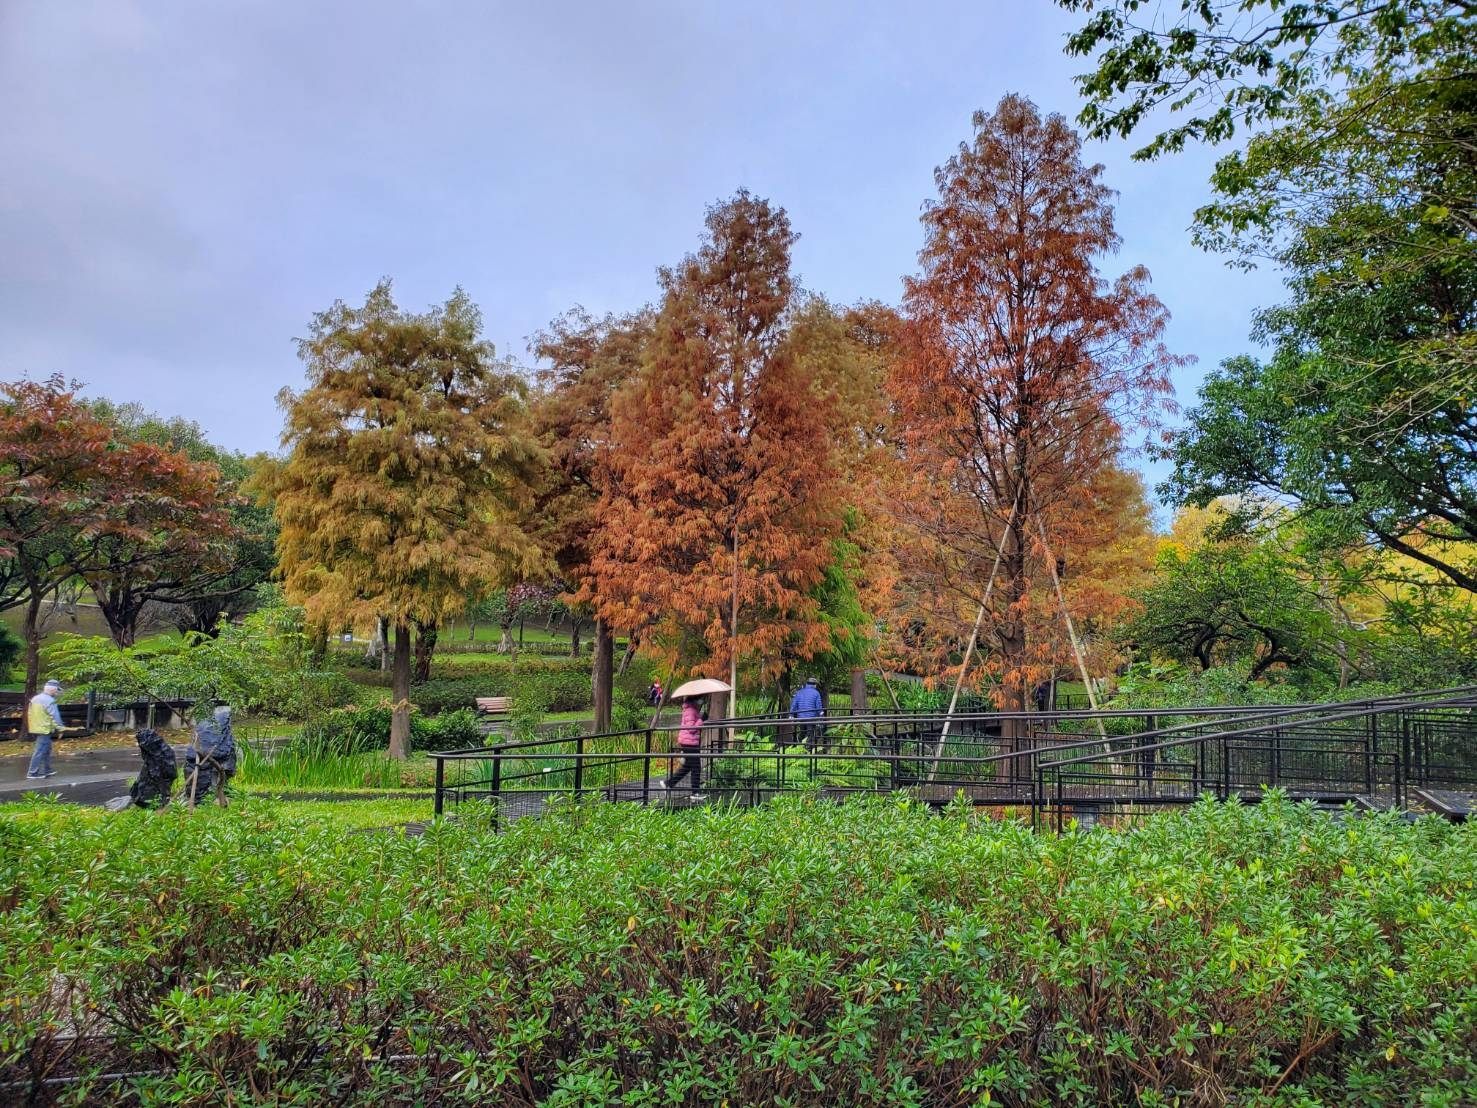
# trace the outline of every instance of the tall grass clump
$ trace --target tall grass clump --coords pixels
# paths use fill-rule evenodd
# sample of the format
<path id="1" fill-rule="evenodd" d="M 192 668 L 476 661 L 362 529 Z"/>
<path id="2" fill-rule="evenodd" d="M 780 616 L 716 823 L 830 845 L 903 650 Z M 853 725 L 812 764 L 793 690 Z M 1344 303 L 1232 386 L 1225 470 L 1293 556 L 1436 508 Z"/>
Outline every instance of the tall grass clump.
<path id="1" fill-rule="evenodd" d="M 139 812 L 75 823 L 0 818 L 0 1096 L 8 1102 L 590 1105 L 1154 1105 L 1470 1105 L 1477 1068 L 1477 828 L 1375 815 L 1338 822 L 1274 795 L 1258 806 L 1205 804 L 1122 831 L 1040 835 L 954 807 L 942 816 L 896 795 L 838 804 L 802 797 L 755 809 L 668 813 L 609 803 L 566 807 L 494 832 L 473 806 L 419 838 L 326 829 L 259 802 L 221 810 Z"/>

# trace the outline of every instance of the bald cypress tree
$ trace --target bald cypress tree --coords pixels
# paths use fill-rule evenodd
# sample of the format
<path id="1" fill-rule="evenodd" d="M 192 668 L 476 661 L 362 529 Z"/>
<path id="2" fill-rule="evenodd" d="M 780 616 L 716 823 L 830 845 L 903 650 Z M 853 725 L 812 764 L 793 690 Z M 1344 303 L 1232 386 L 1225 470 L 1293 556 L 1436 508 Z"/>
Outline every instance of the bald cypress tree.
<path id="1" fill-rule="evenodd" d="M 400 310 L 383 280 L 357 309 L 340 302 L 314 318 L 309 336 L 298 343 L 309 386 L 299 393 L 283 390 L 285 459 L 265 468 L 258 484 L 274 508 L 280 528 L 278 551 L 285 591 L 316 623 L 369 625 L 382 616 L 394 627 L 392 756 L 403 757 L 408 750 L 411 625 L 432 623 L 460 609 L 468 596 L 542 570 L 542 554 L 517 523 L 542 466 L 542 455 L 524 423 L 524 386 L 518 377 L 497 367 L 492 346 L 480 338 L 481 314 L 460 289 L 443 305 L 420 314 Z"/>

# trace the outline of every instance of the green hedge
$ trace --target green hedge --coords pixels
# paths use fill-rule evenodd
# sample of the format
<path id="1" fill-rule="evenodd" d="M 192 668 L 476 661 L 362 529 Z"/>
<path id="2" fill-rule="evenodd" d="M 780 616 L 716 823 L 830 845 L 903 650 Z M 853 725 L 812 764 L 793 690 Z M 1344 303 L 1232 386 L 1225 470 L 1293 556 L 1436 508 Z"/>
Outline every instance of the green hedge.
<path id="1" fill-rule="evenodd" d="M 295 753 L 334 756 L 379 752 L 387 749 L 392 711 L 387 703 L 328 711 L 310 720 L 291 744 Z M 417 712 L 411 715 L 411 750 L 451 750 L 479 745 L 482 738 L 476 713 L 469 709 L 461 708 L 447 711 L 433 717 Z"/>
<path id="2" fill-rule="evenodd" d="M 1049 835 L 884 798 L 838 805 L 799 798 L 764 809 L 678 813 L 599 804 L 491 831 L 469 811 L 421 837 L 341 834 L 245 799 L 226 810 L 135 812 L 84 823 L 36 803 L 0 815 L 0 1084 L 10 1102 L 276 1103 L 957 1105 L 962 1104 L 1469 1104 L 1477 1076 L 1477 828 L 1380 816 L 1340 822 L 1274 798 L 1257 807 L 1205 805 L 1125 831 Z M 38 1079 L 80 1077 L 81 1084 L 41 1085 Z"/>
<path id="3" fill-rule="evenodd" d="M 550 673 L 510 673 L 496 677 L 479 677 L 436 680 L 412 687 L 410 700 L 426 714 L 474 707 L 477 697 L 500 696 L 510 697 L 516 706 L 556 712 L 589 709 L 592 703 L 591 675 L 587 672 Z"/>

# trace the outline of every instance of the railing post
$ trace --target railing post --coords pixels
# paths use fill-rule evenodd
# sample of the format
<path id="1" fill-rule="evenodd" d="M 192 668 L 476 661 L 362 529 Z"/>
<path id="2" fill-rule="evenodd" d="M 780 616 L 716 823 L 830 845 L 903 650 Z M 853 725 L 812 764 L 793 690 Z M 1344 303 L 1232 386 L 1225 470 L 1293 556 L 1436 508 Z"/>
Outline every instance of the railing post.
<path id="1" fill-rule="evenodd" d="M 1372 709 L 1367 716 L 1365 744 L 1365 796 L 1372 796 L 1374 792 L 1374 760 L 1377 747 L 1377 733 L 1378 721 Z"/>
<path id="2" fill-rule="evenodd" d="M 493 746 L 492 777 L 490 788 L 493 807 L 493 827 L 495 831 L 499 829 L 500 817 L 502 758 L 502 748 L 500 743 Z"/>
<path id="3" fill-rule="evenodd" d="M 1405 763 L 1408 753 L 1409 720 L 1405 713 L 1401 711 L 1400 718 L 1400 731 L 1399 740 L 1394 752 L 1395 762 L 1394 770 L 1395 782 L 1395 802 L 1396 806 L 1403 809 L 1405 805 Z"/>
<path id="4" fill-rule="evenodd" d="M 434 810 L 434 815 L 440 817 L 444 811 L 444 785 L 445 759 L 436 756 Z"/>
<path id="5" fill-rule="evenodd" d="M 575 741 L 574 794 L 578 799 L 582 794 L 583 789 L 584 751 L 584 734 L 576 735 Z"/>
<path id="6" fill-rule="evenodd" d="M 1033 832 L 1040 832 L 1041 808 L 1044 803 L 1045 784 L 1044 779 L 1045 773 L 1043 764 L 1038 761 L 1036 774 L 1033 783 L 1034 787 L 1031 799 L 1032 821 Z"/>
<path id="7" fill-rule="evenodd" d="M 651 728 L 646 728 L 644 739 L 642 790 L 642 801 L 643 805 L 649 804 L 649 797 L 651 770 L 651 759 L 653 736 Z"/>
<path id="8" fill-rule="evenodd" d="M 1220 740 L 1222 765 L 1221 780 L 1221 800 L 1225 801 L 1229 799 L 1231 773 L 1230 772 L 1230 763 L 1229 740 L 1223 735 Z"/>
<path id="9" fill-rule="evenodd" d="M 1145 796 L 1152 795 L 1157 752 L 1153 748 L 1157 743 L 1157 738 L 1145 752 L 1143 758 L 1146 781 Z M 1156 736 L 1159 729 L 1158 715 L 1151 715 L 1147 717 L 1148 723 L 1148 734 L 1152 737 Z"/>

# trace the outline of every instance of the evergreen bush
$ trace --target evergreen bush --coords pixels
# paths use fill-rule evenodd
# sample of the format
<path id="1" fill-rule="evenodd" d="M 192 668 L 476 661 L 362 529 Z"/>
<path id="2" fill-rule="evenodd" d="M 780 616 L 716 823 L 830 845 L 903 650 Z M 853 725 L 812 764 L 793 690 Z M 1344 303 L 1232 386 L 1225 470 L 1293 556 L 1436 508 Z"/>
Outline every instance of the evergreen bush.
<path id="1" fill-rule="evenodd" d="M 1477 828 L 1379 815 L 1339 821 L 1274 796 L 1256 807 L 1208 803 L 1119 832 L 1041 834 L 953 809 L 942 818 L 900 797 L 836 803 L 800 798 L 759 809 L 673 813 L 596 803 L 492 829 L 469 808 L 420 837 L 344 834 L 247 799 L 225 810 L 134 812 L 85 824 L 33 803 L 0 816 L 0 996 L 0 1088 L 9 1102 L 277 1103 L 954 1105 L 959 1104 L 1469 1104 L 1477 1079 Z"/>

